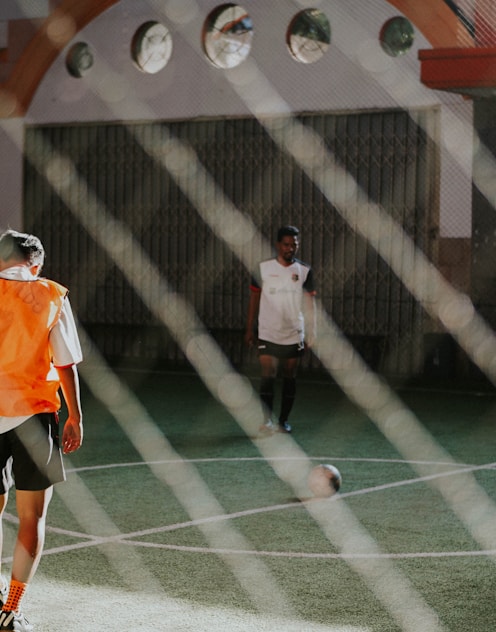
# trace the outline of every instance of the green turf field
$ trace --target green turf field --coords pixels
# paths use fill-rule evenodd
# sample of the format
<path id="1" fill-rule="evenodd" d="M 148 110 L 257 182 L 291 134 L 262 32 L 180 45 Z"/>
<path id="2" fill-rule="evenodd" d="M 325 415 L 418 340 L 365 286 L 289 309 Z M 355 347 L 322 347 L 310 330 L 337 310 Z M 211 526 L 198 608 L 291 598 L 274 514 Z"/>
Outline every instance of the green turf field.
<path id="1" fill-rule="evenodd" d="M 495 496 L 496 394 L 489 389 L 479 392 L 451 388 L 402 388 L 395 391 L 448 458 L 433 461 L 431 451 L 416 463 L 410 463 L 331 380 L 300 378 L 293 416 L 294 434 L 261 439 L 250 437 L 193 373 L 128 371 L 118 374 L 126 389 L 119 391 L 114 380 L 102 387 L 106 402 L 98 401 L 83 382 L 86 432 L 84 447 L 67 461 L 68 482 L 58 487 L 49 512 L 45 555 L 24 603 L 26 614 L 38 632 L 83 632 L 91 630 L 237 631 L 278 631 L 391 632 L 396 630 L 486 632 L 496 629 L 494 602 L 496 546 L 491 548 Z M 319 502 L 294 493 L 305 466 L 331 462 L 343 473 L 341 495 Z M 5 527 L 4 568 L 8 569 L 15 511 L 12 503 Z"/>

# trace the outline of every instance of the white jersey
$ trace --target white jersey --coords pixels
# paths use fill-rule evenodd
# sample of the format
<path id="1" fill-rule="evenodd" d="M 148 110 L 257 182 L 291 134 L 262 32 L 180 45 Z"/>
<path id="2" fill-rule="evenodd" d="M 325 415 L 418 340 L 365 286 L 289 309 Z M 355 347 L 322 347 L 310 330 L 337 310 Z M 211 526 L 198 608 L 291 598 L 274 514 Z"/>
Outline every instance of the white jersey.
<path id="1" fill-rule="evenodd" d="M 296 259 L 288 266 L 282 265 L 274 258 L 269 260 L 261 262 L 259 266 L 259 279 L 252 280 L 252 291 L 261 291 L 258 325 L 258 335 L 259 339 L 283 345 L 303 344 L 305 334 L 303 310 L 303 292 L 314 293 L 313 276 L 310 266 Z"/>

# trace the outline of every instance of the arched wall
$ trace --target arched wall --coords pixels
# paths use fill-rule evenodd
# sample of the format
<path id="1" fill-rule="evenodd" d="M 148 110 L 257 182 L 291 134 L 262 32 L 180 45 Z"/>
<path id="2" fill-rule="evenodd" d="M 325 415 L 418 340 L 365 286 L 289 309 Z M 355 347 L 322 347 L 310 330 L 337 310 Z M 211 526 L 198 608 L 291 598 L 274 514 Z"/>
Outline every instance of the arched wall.
<path id="1" fill-rule="evenodd" d="M 140 3 L 129 0 L 63 0 L 23 52 L 6 83 L 0 89 L 0 148 L 0 184 L 3 194 L 0 222 L 2 226 L 22 226 L 23 135 L 26 125 L 60 124 L 99 121 L 177 120 L 224 116 L 229 117 L 250 116 L 250 109 L 232 87 L 229 73 L 213 67 L 204 57 L 199 36 L 203 15 L 219 4 L 219 0 L 196 0 L 201 12 L 187 25 L 170 20 L 174 36 L 174 50 L 171 62 L 162 74 L 148 75 L 139 71 L 130 60 L 129 39 L 144 19 L 161 19 L 163 13 L 149 8 L 144 14 Z M 293 112 L 331 111 L 335 112 L 391 108 L 441 108 L 441 135 L 447 134 L 450 148 L 455 142 L 461 149 L 455 152 L 442 149 L 441 176 L 440 230 L 442 236 L 467 237 L 471 229 L 470 213 L 471 139 L 465 132 L 471 128 L 472 104 L 457 95 L 430 90 L 420 83 L 418 51 L 432 46 L 453 44 L 456 38 L 457 18 L 440 0 L 390 0 L 374 0 L 365 4 L 360 0 L 325 3 L 332 26 L 332 46 L 322 60 L 310 66 L 295 62 L 288 53 L 285 42 L 286 26 L 294 13 L 294 2 L 279 3 L 276 11 L 266 1 L 254 0 L 249 6 L 256 28 L 251 61 L 259 66 L 270 84 Z M 383 22 L 400 12 L 416 23 L 417 34 L 414 46 L 408 55 L 392 58 L 383 53 L 377 38 Z M 71 77 L 65 68 L 64 51 L 77 37 L 89 42 L 95 49 L 96 65 L 84 80 Z M 121 100 L 115 101 L 109 92 L 110 86 L 122 89 Z M 425 14 L 417 8 L 417 4 L 425 6 Z"/>
<path id="2" fill-rule="evenodd" d="M 83 3 L 77 0 L 63 0 L 59 7 L 48 17 L 24 50 L 6 82 L 0 86 L 0 117 L 18 117 L 24 115 L 39 84 L 57 56 L 70 40 L 83 28 L 119 0 L 93 0 Z"/>
<path id="3" fill-rule="evenodd" d="M 78 0 L 63 0 L 55 12 L 50 15 L 24 50 L 6 82 L 0 86 L 0 118 L 24 116 L 38 87 L 46 73 L 60 52 L 75 35 L 94 19 L 118 2 L 120 0 L 93 0 L 83 3 Z M 412 21 L 433 47 L 455 47 L 459 45 L 457 36 L 458 22 L 456 17 L 443 0 L 386 0 Z"/>

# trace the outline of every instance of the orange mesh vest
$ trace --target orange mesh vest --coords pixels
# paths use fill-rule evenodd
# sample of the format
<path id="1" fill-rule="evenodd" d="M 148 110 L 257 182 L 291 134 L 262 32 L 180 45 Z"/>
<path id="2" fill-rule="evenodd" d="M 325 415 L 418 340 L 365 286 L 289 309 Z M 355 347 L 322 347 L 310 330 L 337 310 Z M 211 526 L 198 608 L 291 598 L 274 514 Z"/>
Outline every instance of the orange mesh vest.
<path id="1" fill-rule="evenodd" d="M 64 298 L 67 294 L 68 290 L 57 283 L 46 279 L 39 279 L 32 281 L 23 281 L 0 279 L 0 416 L 14 417 L 44 412 L 55 412 L 60 408 L 59 385 L 58 376 L 52 367 L 49 340 L 50 331 L 59 318 Z"/>

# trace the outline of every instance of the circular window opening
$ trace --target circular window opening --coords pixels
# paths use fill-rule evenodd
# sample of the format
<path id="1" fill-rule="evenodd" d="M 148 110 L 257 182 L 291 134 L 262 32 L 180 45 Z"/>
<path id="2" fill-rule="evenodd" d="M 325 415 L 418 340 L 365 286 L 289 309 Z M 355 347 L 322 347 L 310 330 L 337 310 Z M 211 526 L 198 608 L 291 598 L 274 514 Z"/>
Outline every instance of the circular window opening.
<path id="1" fill-rule="evenodd" d="M 322 11 L 315 9 L 307 9 L 298 13 L 292 20 L 288 28 L 287 35 L 287 43 L 289 50 L 294 58 L 303 63 L 312 63 L 320 60 L 329 47 L 331 39 L 331 30 L 329 21 L 327 17 Z"/>
<path id="2" fill-rule="evenodd" d="M 131 45 L 131 52 L 133 60 L 139 69 L 145 73 L 154 74 L 160 71 L 167 65 L 172 53 L 172 37 L 167 27 L 160 23 L 153 21 L 149 21 L 139 27 L 134 36 Z"/>
<path id="3" fill-rule="evenodd" d="M 384 51 L 390 56 L 395 57 L 402 55 L 409 51 L 413 44 L 414 40 L 414 28 L 408 19 L 398 16 L 386 21 L 380 32 L 380 43 Z"/>
<path id="4" fill-rule="evenodd" d="M 80 78 L 87 74 L 92 67 L 94 62 L 94 58 L 89 45 L 83 42 L 79 42 L 70 47 L 66 57 L 66 67 L 68 71 L 73 77 Z"/>
<path id="5" fill-rule="evenodd" d="M 220 6 L 210 13 L 205 22 L 203 33 L 203 43 L 204 51 L 209 61 L 219 68 L 232 68 L 242 63 L 250 53 L 253 35 L 253 26 L 252 19 L 243 7 L 233 4 L 227 4 Z"/>

